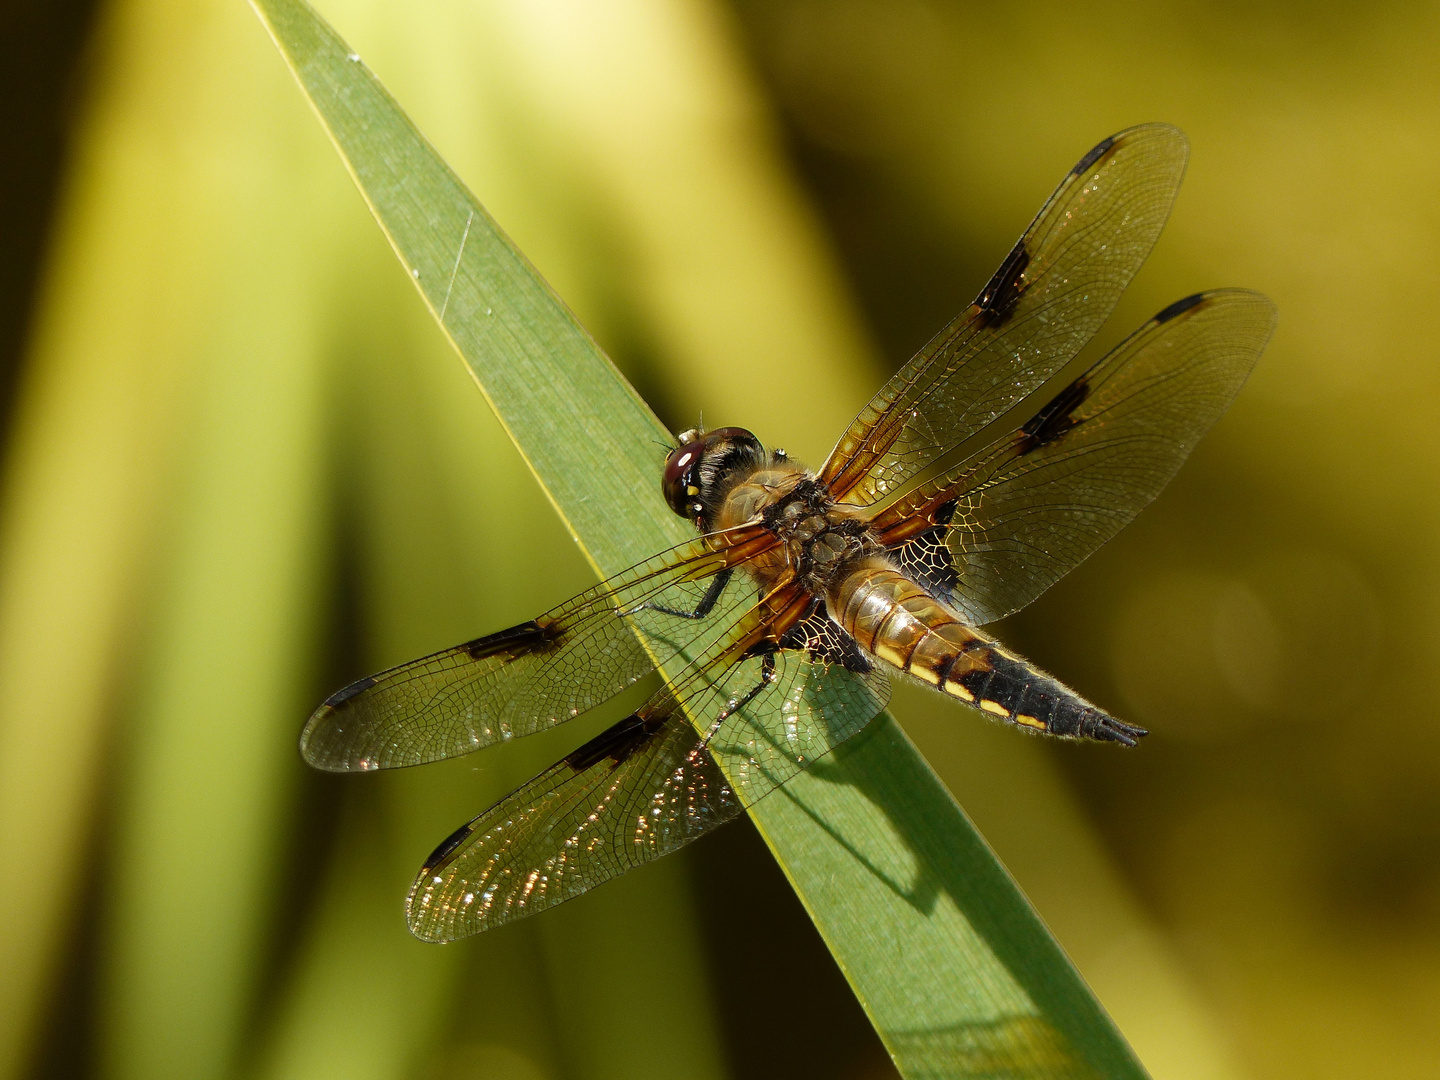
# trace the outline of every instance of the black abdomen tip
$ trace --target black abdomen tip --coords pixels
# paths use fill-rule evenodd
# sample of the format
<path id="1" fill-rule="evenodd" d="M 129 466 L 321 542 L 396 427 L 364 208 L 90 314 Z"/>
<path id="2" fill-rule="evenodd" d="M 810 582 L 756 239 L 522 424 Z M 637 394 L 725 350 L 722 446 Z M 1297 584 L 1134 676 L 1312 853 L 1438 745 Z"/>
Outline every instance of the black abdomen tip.
<path id="1" fill-rule="evenodd" d="M 1086 717 L 1081 733 L 1098 741 L 1114 741 L 1130 747 L 1138 746 L 1138 740 L 1148 734 L 1147 730 L 1121 721 L 1102 713 L 1095 713 Z"/>

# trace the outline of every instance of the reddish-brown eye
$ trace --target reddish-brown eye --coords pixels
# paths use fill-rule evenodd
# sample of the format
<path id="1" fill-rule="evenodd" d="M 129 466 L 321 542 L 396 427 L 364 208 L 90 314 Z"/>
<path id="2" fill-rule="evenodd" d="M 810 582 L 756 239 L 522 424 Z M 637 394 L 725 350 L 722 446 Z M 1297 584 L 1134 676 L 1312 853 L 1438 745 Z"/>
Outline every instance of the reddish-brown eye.
<path id="1" fill-rule="evenodd" d="M 676 514 L 688 518 L 694 517 L 693 505 L 699 492 L 697 483 L 698 469 L 705 447 L 704 438 L 685 443 L 669 454 L 664 471 L 662 481 L 662 492 L 667 503 Z"/>

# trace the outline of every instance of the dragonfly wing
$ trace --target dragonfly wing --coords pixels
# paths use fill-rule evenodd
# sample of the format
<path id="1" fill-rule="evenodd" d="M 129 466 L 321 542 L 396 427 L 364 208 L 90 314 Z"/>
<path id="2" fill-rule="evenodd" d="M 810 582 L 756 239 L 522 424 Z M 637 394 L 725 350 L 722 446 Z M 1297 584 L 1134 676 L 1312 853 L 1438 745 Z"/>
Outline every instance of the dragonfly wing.
<path id="1" fill-rule="evenodd" d="M 407 900 L 409 926 L 418 937 L 434 941 L 455 940 L 554 906 L 632 868 L 669 853 L 735 817 L 865 726 L 885 706 L 889 682 L 822 613 L 796 624 L 775 651 L 733 659 L 735 643 L 723 643 L 643 707 L 515 791 L 445 840 L 419 872 Z M 857 657 L 865 670 L 847 670 Z"/>
<path id="2" fill-rule="evenodd" d="M 1116 534 L 1165 487 L 1202 436 L 1226 410 L 1254 366 L 1273 331 L 1277 312 L 1268 298 L 1245 290 L 1222 290 L 1194 295 L 1171 305 L 1061 391 L 1020 428 L 948 474 L 922 486 L 877 515 L 873 523 L 902 569 L 978 625 L 991 622 L 1022 608 Z"/>
<path id="3" fill-rule="evenodd" d="M 299 743 L 306 762 L 327 771 L 356 771 L 416 765 L 460 755 L 506 739 L 527 735 L 573 718 L 631 686 L 683 650 L 702 650 L 726 632 L 754 599 L 744 582 L 729 583 L 732 571 L 773 542 L 773 536 L 755 526 L 705 536 L 654 557 L 598 585 L 539 618 L 363 679 L 331 696 L 307 721 Z"/>
<path id="4" fill-rule="evenodd" d="M 973 304 L 933 339 L 886 384 L 856 418 L 819 472 L 835 499 L 867 506 L 903 489 L 908 480 L 1031 393 L 1072 359 L 1107 319 L 1124 289 L 1150 252 L 1167 218 L 1184 172 L 1189 147 L 1182 132 L 1168 125 L 1150 124 L 1125 130 L 1095 146 L 1065 178 Z"/>

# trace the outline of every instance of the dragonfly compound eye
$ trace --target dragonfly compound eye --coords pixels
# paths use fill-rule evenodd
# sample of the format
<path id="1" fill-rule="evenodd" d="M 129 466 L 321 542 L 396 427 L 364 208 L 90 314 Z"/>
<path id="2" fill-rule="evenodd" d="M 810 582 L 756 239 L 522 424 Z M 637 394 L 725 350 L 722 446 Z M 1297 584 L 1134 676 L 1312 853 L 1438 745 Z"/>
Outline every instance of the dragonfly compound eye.
<path id="1" fill-rule="evenodd" d="M 705 448 L 705 439 L 699 438 L 683 444 L 671 452 L 667 460 L 662 479 L 662 491 L 667 504 L 677 515 L 687 518 L 693 516 L 692 507 L 700 493 L 699 482 L 699 469 Z"/>

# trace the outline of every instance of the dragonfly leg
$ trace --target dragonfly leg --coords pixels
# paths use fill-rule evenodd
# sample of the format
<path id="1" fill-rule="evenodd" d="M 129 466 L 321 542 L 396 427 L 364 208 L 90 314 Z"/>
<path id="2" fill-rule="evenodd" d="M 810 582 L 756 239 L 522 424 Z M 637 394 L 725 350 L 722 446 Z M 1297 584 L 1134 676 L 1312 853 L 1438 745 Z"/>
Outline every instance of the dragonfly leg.
<path id="1" fill-rule="evenodd" d="M 704 619 L 714 607 L 733 575 L 735 569 L 731 566 L 717 573 L 694 610 L 688 612 L 653 603 L 644 603 L 623 612 L 628 616 L 649 610 L 677 617 L 694 620 Z"/>
<path id="2" fill-rule="evenodd" d="M 720 712 L 703 737 L 700 747 L 708 749 L 708 744 L 728 719 L 748 704 L 776 679 L 775 660 L 774 649 L 763 653 L 762 667 L 760 681 L 741 697 L 730 702 Z"/>

